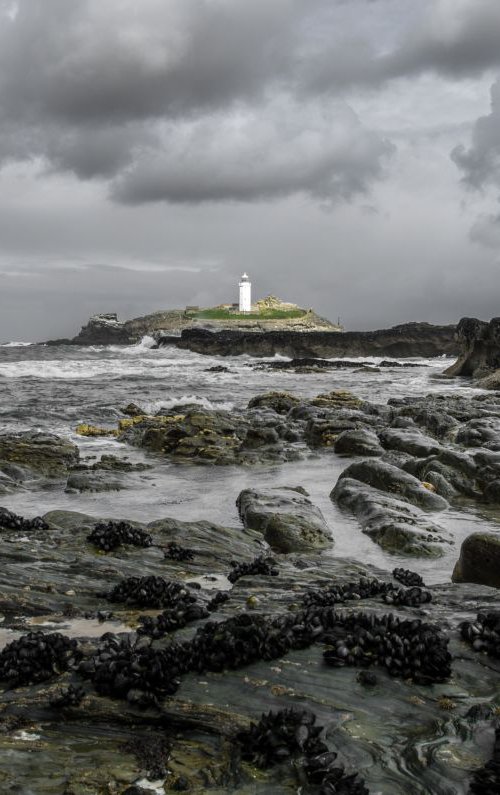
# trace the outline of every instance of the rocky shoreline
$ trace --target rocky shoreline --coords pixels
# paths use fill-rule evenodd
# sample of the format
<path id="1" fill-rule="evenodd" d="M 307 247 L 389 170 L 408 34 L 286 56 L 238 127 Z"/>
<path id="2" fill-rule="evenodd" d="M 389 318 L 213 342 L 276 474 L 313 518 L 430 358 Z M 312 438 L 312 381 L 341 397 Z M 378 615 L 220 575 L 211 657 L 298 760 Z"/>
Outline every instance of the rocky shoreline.
<path id="1" fill-rule="evenodd" d="M 0 578 L 1 641 L 0 662 L 0 749 L 9 756 L 9 768 L 0 772 L 3 790 L 68 795 L 141 795 L 153 791 L 272 793 L 349 793 L 353 795 L 494 792 L 499 781 L 494 752 L 500 666 L 499 535 L 472 536 L 455 553 L 455 581 L 426 587 L 418 574 L 419 562 L 455 548 L 453 536 L 441 520 L 451 507 L 500 505 L 500 396 L 487 394 L 393 398 L 385 405 L 338 390 L 307 398 L 280 391 L 253 396 L 245 409 L 225 411 L 181 403 L 148 416 L 139 406 L 126 406 L 117 428 L 80 427 L 86 436 L 110 435 L 126 449 L 142 449 L 152 464 L 245 467 L 250 481 L 255 468 L 322 456 L 327 468 L 331 456 L 345 458 L 345 470 L 331 485 L 331 499 L 352 517 L 353 531 L 365 534 L 388 555 L 386 571 L 335 555 L 335 532 L 299 483 L 285 488 L 246 488 L 235 497 L 241 522 L 238 526 L 218 526 L 205 516 L 189 522 L 168 518 L 145 523 L 59 510 L 31 519 L 0 509 L 3 556 Z M 140 477 L 144 467 L 110 454 L 90 463 L 68 439 L 32 431 L 0 434 L 0 491 L 6 500 L 19 489 L 106 490 Z M 414 573 L 389 566 L 393 554 L 407 558 Z"/>

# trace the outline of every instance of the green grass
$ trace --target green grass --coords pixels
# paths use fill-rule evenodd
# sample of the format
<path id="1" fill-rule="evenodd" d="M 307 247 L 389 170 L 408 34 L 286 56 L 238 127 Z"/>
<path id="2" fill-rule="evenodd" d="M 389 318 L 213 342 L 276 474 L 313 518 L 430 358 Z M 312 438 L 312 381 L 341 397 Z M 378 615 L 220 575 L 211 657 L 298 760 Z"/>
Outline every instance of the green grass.
<path id="1" fill-rule="evenodd" d="M 192 314 L 194 318 L 220 320 L 236 320 L 261 319 L 266 320 L 299 318 L 304 316 L 306 312 L 300 309 L 288 310 L 277 310 L 272 309 L 259 312 L 246 313 L 232 312 L 222 309 L 207 309 Z"/>

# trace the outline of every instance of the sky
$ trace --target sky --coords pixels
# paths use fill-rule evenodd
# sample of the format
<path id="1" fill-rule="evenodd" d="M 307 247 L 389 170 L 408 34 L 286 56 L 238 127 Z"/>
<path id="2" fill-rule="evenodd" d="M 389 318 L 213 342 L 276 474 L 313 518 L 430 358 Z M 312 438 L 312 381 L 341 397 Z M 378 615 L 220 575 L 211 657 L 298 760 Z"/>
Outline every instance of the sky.
<path id="1" fill-rule="evenodd" d="M 381 328 L 408 321 L 455 323 L 464 315 L 487 319 L 500 313 L 500 0 L 253 0 L 0 0 L 0 341 L 73 336 L 94 312 L 117 312 L 122 319 L 188 304 L 207 306 L 237 300 L 237 284 L 242 271 L 250 273 L 254 299 L 270 293 L 342 322 L 348 330 Z"/>

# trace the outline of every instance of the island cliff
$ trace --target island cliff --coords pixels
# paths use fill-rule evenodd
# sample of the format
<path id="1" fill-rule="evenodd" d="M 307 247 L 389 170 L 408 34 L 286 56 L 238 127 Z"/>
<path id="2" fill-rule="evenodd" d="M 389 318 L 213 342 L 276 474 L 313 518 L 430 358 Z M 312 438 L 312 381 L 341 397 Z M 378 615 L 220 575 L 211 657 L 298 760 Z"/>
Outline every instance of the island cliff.
<path id="1" fill-rule="evenodd" d="M 425 323 L 408 323 L 388 329 L 372 331 L 357 331 L 334 334 L 330 332 L 317 331 L 306 334 L 292 330 L 272 331 L 265 334 L 258 334 L 237 330 L 226 330 L 218 332 L 212 332 L 202 329 L 187 329 L 182 332 L 178 347 L 201 353 L 216 355 L 237 355 L 246 354 L 259 357 L 272 356 L 276 354 L 294 357 L 312 357 L 329 358 L 335 356 L 363 356 L 430 357 L 444 355 L 455 355 L 458 349 L 454 326 L 435 326 Z M 158 344 L 163 344 L 160 336 Z"/>

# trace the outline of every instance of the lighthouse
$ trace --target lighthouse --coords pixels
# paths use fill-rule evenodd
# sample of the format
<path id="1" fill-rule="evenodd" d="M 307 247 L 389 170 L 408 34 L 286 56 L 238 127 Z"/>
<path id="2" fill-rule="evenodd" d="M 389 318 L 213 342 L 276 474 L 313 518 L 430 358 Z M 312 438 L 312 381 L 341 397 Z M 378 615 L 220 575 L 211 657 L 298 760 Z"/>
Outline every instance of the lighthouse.
<path id="1" fill-rule="evenodd" d="M 239 283 L 239 312 L 251 312 L 251 283 L 247 274 L 244 273 Z"/>

